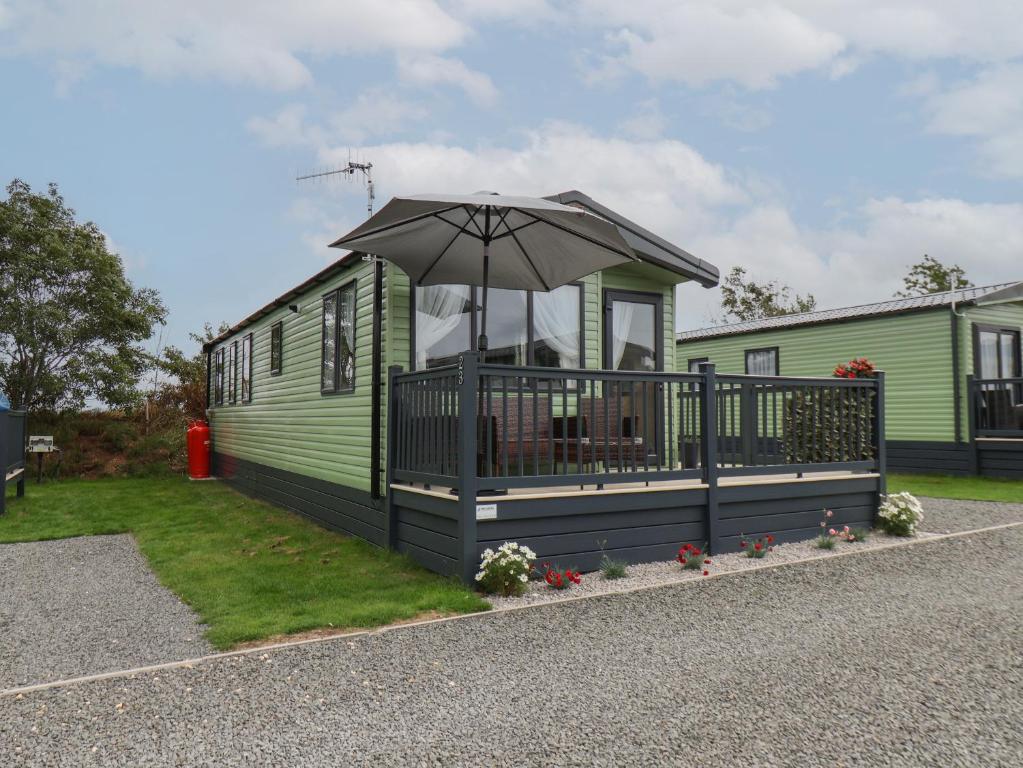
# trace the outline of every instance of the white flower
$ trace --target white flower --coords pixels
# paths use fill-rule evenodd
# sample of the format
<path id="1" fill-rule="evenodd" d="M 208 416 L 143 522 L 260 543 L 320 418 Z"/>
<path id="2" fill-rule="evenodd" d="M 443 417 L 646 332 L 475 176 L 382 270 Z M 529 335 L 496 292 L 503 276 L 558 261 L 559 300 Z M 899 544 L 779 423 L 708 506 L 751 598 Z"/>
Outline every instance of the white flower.
<path id="1" fill-rule="evenodd" d="M 519 580 L 524 583 L 528 582 L 528 575 L 524 573 L 519 575 Z"/>

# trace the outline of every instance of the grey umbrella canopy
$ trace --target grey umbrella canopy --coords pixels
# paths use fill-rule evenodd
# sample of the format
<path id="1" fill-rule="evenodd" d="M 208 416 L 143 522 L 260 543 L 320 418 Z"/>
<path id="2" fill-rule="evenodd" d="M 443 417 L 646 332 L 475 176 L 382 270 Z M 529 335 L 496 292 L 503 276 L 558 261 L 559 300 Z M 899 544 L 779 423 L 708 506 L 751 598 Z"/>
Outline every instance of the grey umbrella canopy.
<path id="1" fill-rule="evenodd" d="M 487 288 L 549 291 L 602 269 L 638 260 L 614 225 L 583 210 L 537 198 L 482 193 L 470 195 L 421 195 L 391 199 L 380 211 L 351 232 L 330 245 L 380 256 L 403 268 L 415 285 L 457 284 L 483 287 L 481 332 L 477 347 L 484 352 L 487 347 L 486 330 Z"/>

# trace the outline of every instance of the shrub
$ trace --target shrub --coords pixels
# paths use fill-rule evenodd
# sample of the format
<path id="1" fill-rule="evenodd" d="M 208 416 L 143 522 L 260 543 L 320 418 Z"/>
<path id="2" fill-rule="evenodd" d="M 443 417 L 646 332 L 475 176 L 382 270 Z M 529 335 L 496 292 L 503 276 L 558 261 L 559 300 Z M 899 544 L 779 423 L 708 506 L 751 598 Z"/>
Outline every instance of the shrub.
<path id="1" fill-rule="evenodd" d="M 544 569 L 543 580 L 550 588 L 558 590 L 567 589 L 573 585 L 577 585 L 581 583 L 581 576 L 580 572 L 570 568 L 562 570 L 556 565 L 552 566 L 549 562 L 542 565 Z"/>
<path id="2" fill-rule="evenodd" d="M 606 540 L 599 542 L 602 554 L 599 567 L 603 577 L 608 580 L 613 580 L 623 578 L 627 576 L 627 562 L 611 558 L 604 550 L 606 544 Z"/>
<path id="3" fill-rule="evenodd" d="M 835 537 L 837 533 L 833 527 L 824 532 L 828 522 L 833 516 L 832 510 L 824 510 L 825 518 L 819 523 L 822 530 L 816 542 L 816 547 L 822 549 L 830 550 L 834 548 L 836 541 Z"/>
<path id="4" fill-rule="evenodd" d="M 899 493 L 886 495 L 878 513 L 878 524 L 887 533 L 898 536 L 910 536 L 915 533 L 919 524 L 924 518 L 921 502 L 908 492 Z"/>
<path id="5" fill-rule="evenodd" d="M 747 558 L 764 558 L 769 552 L 773 551 L 773 546 L 774 539 L 773 535 L 767 534 L 767 535 L 751 541 L 744 538 L 740 541 L 740 549 L 745 551 Z"/>
<path id="6" fill-rule="evenodd" d="M 839 378 L 846 378 L 850 379 L 863 378 L 873 378 L 876 374 L 876 366 L 867 358 L 862 357 L 851 360 L 851 361 L 837 365 L 833 371 L 833 376 Z"/>
<path id="7" fill-rule="evenodd" d="M 835 534 L 842 540 L 852 543 L 866 541 L 869 535 L 869 529 L 859 527 L 855 528 L 851 528 L 847 525 Z"/>
<path id="8" fill-rule="evenodd" d="M 676 558 L 683 568 L 692 570 L 703 569 L 706 576 L 706 570 L 703 566 L 712 564 L 711 559 L 706 557 L 703 549 L 690 544 L 684 544 L 680 550 Z"/>
<path id="9" fill-rule="evenodd" d="M 514 542 L 505 542 L 495 551 L 488 548 L 482 553 L 480 569 L 475 578 L 480 589 L 487 594 L 498 594 L 502 596 L 513 596 L 522 594 L 528 581 L 532 562 L 536 556 L 528 547 L 520 546 Z"/>
<path id="10" fill-rule="evenodd" d="M 599 569 L 600 568 L 603 578 L 610 580 L 623 578 L 627 576 L 627 565 L 625 561 L 617 560 L 611 558 L 606 555 L 601 558 Z"/>

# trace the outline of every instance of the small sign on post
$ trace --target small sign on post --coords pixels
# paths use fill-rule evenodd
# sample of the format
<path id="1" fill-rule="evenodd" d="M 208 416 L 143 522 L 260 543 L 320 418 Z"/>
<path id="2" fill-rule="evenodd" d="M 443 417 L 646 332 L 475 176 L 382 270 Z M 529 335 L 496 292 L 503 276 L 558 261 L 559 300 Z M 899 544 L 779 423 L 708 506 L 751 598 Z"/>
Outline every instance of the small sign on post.
<path id="1" fill-rule="evenodd" d="M 52 435 L 31 435 L 28 440 L 27 453 L 35 454 L 37 457 L 37 484 L 42 482 L 43 466 L 43 459 L 45 454 L 58 453 L 58 461 L 55 473 L 59 472 L 60 462 L 60 449 L 54 445 L 54 440 Z"/>
<path id="2" fill-rule="evenodd" d="M 55 449 L 53 435 L 48 436 L 30 436 L 27 449 L 29 453 L 52 453 Z"/>

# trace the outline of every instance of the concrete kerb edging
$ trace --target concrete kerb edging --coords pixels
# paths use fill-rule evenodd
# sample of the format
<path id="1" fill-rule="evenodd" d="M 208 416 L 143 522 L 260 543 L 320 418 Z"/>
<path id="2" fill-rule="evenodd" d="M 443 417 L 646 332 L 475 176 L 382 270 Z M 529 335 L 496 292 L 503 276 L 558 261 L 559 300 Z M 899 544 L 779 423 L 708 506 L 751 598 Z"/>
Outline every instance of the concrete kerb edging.
<path id="1" fill-rule="evenodd" d="M 699 579 L 690 578 L 564 598 L 554 601 L 521 605 L 438 618 L 390 625 L 371 629 L 346 632 L 320 637 L 276 643 L 211 654 L 193 658 L 95 674 L 0 690 L 0 699 L 49 689 L 119 678 L 132 678 L 139 675 L 179 668 L 191 668 L 197 665 L 229 658 L 255 655 L 313 644 L 325 643 L 398 631 L 435 624 L 467 620 L 507 613 L 536 609 L 612 596 L 636 593 L 684 585 L 694 585 L 717 579 L 767 570 L 780 569 L 812 562 L 864 555 L 887 550 L 904 548 L 1023 526 L 1022 521 L 962 531 L 931 535 L 924 538 L 893 542 L 865 549 L 851 549 L 845 552 L 821 554 L 784 562 L 759 564 L 746 568 L 715 573 Z"/>

